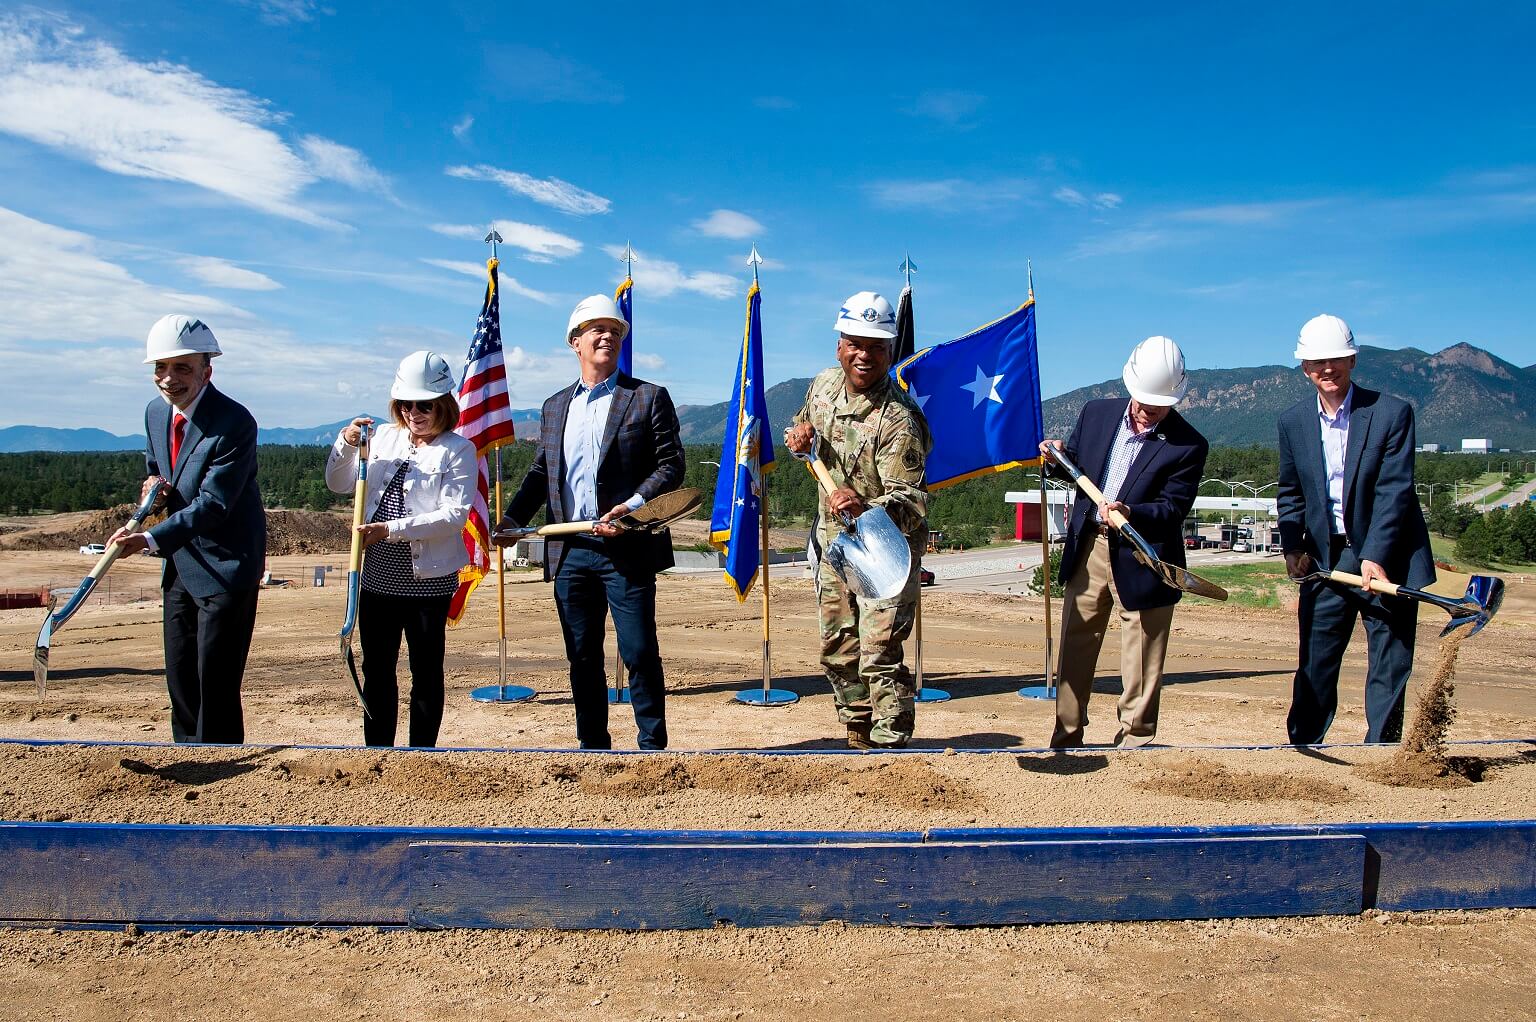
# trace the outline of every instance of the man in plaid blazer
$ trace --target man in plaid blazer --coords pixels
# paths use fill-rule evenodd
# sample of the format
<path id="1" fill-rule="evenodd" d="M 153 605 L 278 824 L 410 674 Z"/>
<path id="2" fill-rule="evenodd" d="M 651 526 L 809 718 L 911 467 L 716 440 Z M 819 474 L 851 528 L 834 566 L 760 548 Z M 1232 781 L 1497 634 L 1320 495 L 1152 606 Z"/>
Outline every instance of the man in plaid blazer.
<path id="1" fill-rule="evenodd" d="M 551 396 L 543 405 L 536 459 L 506 508 L 503 524 L 520 528 L 544 508 L 549 522 L 599 520 L 593 533 L 546 541 L 545 578 L 553 582 L 569 663 L 578 739 L 583 749 L 611 749 L 603 644 L 605 615 L 612 613 L 621 658 L 630 676 L 631 698 L 641 749 L 665 749 L 664 680 L 655 623 L 656 573 L 674 565 L 669 531 L 626 534 L 604 523 L 680 486 L 685 472 L 676 411 L 666 389 L 618 372 L 618 359 L 629 326 L 613 300 L 598 294 L 579 302 L 569 321 L 568 340 L 580 363 L 580 380 Z"/>

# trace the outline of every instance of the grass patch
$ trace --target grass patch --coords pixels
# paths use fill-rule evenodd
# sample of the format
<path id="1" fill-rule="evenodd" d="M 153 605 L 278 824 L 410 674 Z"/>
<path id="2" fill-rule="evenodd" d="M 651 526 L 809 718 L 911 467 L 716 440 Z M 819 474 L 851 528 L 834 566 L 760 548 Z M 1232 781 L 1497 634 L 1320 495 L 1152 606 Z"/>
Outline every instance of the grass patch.
<path id="1" fill-rule="evenodd" d="M 1269 562 L 1211 566 L 1199 565 L 1194 568 L 1195 573 L 1227 590 L 1229 594 L 1228 602 L 1239 606 L 1263 608 L 1278 608 L 1280 604 L 1276 588 L 1281 585 L 1295 585 L 1287 581 L 1283 559 Z"/>
<path id="2" fill-rule="evenodd" d="M 1488 567 L 1466 564 L 1457 558 L 1455 552 L 1456 541 L 1439 535 L 1432 532 L 1430 537 L 1432 553 L 1436 560 L 1446 563 L 1456 565 L 1459 571 L 1465 574 L 1510 573 L 1529 574 L 1536 572 L 1536 563 L 1522 562 L 1505 563 L 1500 561 Z"/>

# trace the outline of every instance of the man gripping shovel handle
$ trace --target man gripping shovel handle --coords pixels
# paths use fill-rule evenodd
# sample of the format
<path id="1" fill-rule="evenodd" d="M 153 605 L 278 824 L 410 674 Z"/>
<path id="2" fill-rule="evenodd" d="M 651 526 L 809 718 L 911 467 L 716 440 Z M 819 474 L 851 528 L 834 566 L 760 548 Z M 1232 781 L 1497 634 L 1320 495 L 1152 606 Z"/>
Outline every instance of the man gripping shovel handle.
<path id="1" fill-rule="evenodd" d="M 912 565 L 911 549 L 907 539 L 883 507 L 866 505 L 848 489 L 838 487 L 825 465 L 817 456 L 820 436 L 812 432 L 807 451 L 794 450 L 801 441 L 791 444 L 791 435 L 786 430 L 786 443 L 794 457 L 806 462 L 828 498 L 829 509 L 840 521 L 844 530 L 822 553 L 831 569 L 856 596 L 871 600 L 891 599 L 898 595 L 908 583 Z"/>
<path id="2" fill-rule="evenodd" d="M 702 502 L 701 492 L 696 488 L 686 487 L 658 495 L 627 514 L 614 518 L 556 523 L 534 528 L 500 526 L 490 535 L 496 546 L 508 546 L 524 538 L 536 535 L 541 537 L 592 534 L 614 534 L 628 532 L 655 532 L 670 525 L 696 510 Z"/>
<path id="3" fill-rule="evenodd" d="M 1451 616 L 1440 634 L 1441 638 L 1466 625 L 1472 626 L 1468 636 L 1476 634 L 1499 612 L 1504 595 L 1504 580 L 1494 576 L 1471 575 L 1464 596 L 1453 598 L 1396 584 L 1377 578 L 1366 580 L 1363 576 L 1336 570 L 1330 571 L 1317 570 L 1300 576 L 1291 576 L 1291 581 L 1301 585 L 1319 581 L 1331 581 L 1381 594 L 1399 596 L 1436 606 Z"/>
<path id="4" fill-rule="evenodd" d="M 62 628 L 87 600 L 100 580 L 120 556 L 123 547 L 114 541 L 106 549 L 90 572 L 75 590 L 62 609 L 50 612 L 39 631 L 34 652 L 34 676 L 39 702 L 46 694 L 50 650 L 53 633 Z M 124 527 L 124 535 L 137 533 L 166 493 L 168 485 L 162 478 L 147 482 L 141 500 Z"/>
<path id="5" fill-rule="evenodd" d="M 1175 589 L 1224 602 L 1229 597 L 1226 590 L 1182 567 L 1159 560 L 1152 546 L 1132 527 L 1124 514 L 1111 504 L 1106 504 L 1105 495 L 1095 483 L 1084 475 L 1060 446 L 1054 444 L 1049 447 L 1050 456 L 1073 480 L 1078 487 L 1094 502 L 1105 507 L 1105 514 L 1109 522 L 1130 545 L 1135 559 L 1154 572 L 1167 585 Z"/>

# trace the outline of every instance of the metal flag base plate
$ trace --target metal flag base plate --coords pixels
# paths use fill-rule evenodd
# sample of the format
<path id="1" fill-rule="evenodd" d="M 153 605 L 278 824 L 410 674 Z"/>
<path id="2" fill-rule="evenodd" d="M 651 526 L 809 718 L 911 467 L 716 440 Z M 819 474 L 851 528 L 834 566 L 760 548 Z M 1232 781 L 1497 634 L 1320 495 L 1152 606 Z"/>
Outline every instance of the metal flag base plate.
<path id="1" fill-rule="evenodd" d="M 609 704 L 631 704 L 631 699 L 630 690 L 627 686 L 623 688 L 608 688 L 607 695 Z"/>
<path id="2" fill-rule="evenodd" d="M 1025 699 L 1048 700 L 1055 700 L 1057 691 L 1056 686 L 1028 686 L 1020 688 L 1017 692 L 1018 696 Z"/>
<path id="3" fill-rule="evenodd" d="M 474 688 L 470 694 L 471 699 L 477 702 L 498 704 L 523 702 L 533 699 L 537 694 L 535 690 L 529 687 L 520 685 L 488 685 Z"/>
<path id="4" fill-rule="evenodd" d="M 765 691 L 760 687 L 738 692 L 735 697 L 736 701 L 750 705 L 763 707 L 788 705 L 797 702 L 800 696 L 789 690 L 771 688 Z"/>
<path id="5" fill-rule="evenodd" d="M 917 691 L 915 695 L 915 701 L 919 703 L 942 702 L 950 700 L 950 693 L 944 690 L 925 687 Z"/>

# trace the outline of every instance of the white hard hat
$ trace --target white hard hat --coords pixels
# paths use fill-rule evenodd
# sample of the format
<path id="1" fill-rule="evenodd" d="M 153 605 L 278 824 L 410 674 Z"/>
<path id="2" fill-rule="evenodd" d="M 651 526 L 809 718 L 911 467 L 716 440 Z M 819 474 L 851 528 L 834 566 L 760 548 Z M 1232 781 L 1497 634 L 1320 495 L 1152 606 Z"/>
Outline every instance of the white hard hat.
<path id="1" fill-rule="evenodd" d="M 897 336 L 895 311 L 887 299 L 873 291 L 861 291 L 851 296 L 844 302 L 837 318 L 835 329 L 841 334 L 864 337 L 891 339 Z"/>
<path id="2" fill-rule="evenodd" d="M 390 393 L 391 399 L 405 401 L 423 401 L 430 400 L 455 392 L 456 385 L 453 373 L 447 362 L 442 356 L 427 350 L 419 350 L 408 355 L 400 362 Z"/>
<path id="3" fill-rule="evenodd" d="M 1352 357 L 1357 354 L 1357 349 L 1350 327 L 1340 317 L 1324 314 L 1312 318 L 1301 328 L 1294 358 L 1304 361 Z"/>
<path id="4" fill-rule="evenodd" d="M 584 325 L 599 319 L 613 320 L 621 325 L 620 340 L 627 336 L 630 328 L 628 322 L 614 299 L 604 294 L 596 294 L 583 299 L 577 304 L 569 319 L 567 333 L 567 341 L 575 336 Z"/>
<path id="5" fill-rule="evenodd" d="M 1139 343 L 1133 350 L 1123 370 L 1122 379 L 1130 395 L 1141 404 L 1156 406 L 1171 406 L 1177 404 L 1186 393 L 1188 386 L 1184 357 L 1179 347 L 1172 339 L 1162 336 L 1153 336 Z"/>
<path id="6" fill-rule="evenodd" d="M 212 357 L 222 354 L 213 332 L 200 320 L 180 314 L 171 314 L 162 317 L 152 327 L 147 337 L 144 364 L 151 364 L 157 361 L 192 354 L 202 353 Z"/>

